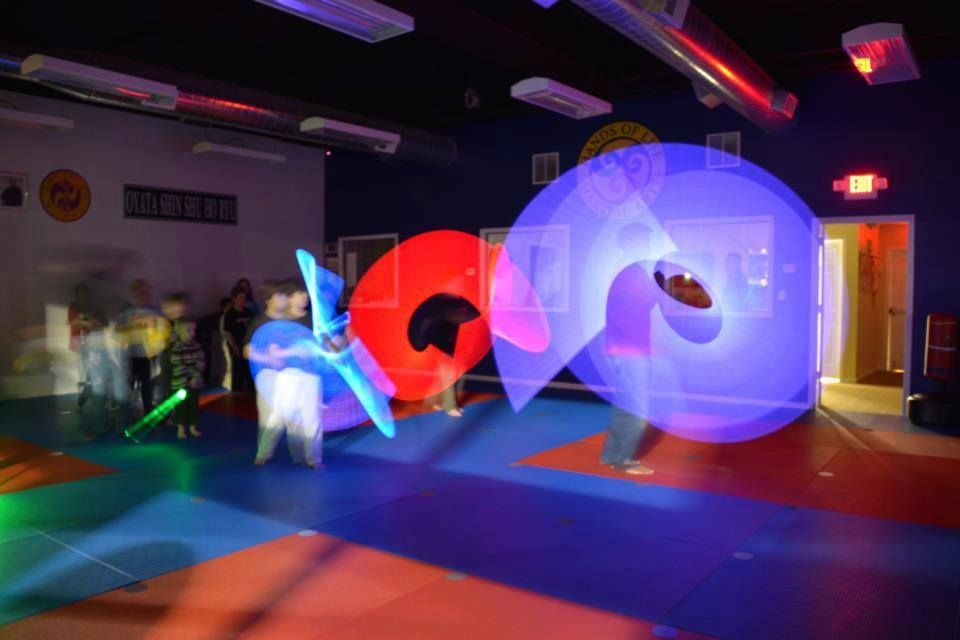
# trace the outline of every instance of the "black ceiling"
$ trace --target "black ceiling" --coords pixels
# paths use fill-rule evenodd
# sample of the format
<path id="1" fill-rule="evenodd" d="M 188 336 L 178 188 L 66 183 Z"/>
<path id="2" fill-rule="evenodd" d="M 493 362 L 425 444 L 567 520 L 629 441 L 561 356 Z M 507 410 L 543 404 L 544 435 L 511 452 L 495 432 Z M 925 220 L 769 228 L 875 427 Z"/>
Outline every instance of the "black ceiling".
<path id="1" fill-rule="evenodd" d="M 609 99 L 689 87 L 680 76 L 628 40 L 564 0 L 546 11 L 531 0 L 383 0 L 385 4 L 415 16 L 416 31 L 378 44 L 368 44 L 248 0 L 132 0 L 79 2 L 75 0 L 3 0 L 0 4 L 0 42 L 17 49 L 40 52 L 88 51 L 116 56 L 427 129 L 439 129 L 468 120 L 498 117 L 529 108 L 509 99 L 510 84 L 535 74 L 552 77 Z M 868 22 L 903 22 L 921 60 L 956 54 L 957 30 L 948 19 L 945 2 L 790 0 L 693 0 L 697 7 L 715 21 L 786 88 L 805 75 L 848 65 L 839 47 L 840 33 Z M 472 86 L 482 99 L 479 110 L 466 110 L 463 91 Z"/>

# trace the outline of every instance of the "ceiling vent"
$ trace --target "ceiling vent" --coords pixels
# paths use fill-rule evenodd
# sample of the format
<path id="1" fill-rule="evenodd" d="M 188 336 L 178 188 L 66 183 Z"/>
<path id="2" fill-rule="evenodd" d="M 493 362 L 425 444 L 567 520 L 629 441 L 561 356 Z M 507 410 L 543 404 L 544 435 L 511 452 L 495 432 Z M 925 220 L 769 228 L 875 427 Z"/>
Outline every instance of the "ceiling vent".
<path id="1" fill-rule="evenodd" d="M 27 77 L 44 80 L 72 88 L 90 90 L 141 104 L 145 106 L 175 111 L 179 93 L 177 87 L 52 57 L 38 54 L 34 54 L 24 59 L 21 64 L 21 74 Z"/>
<path id="2" fill-rule="evenodd" d="M 379 130 L 321 117 L 312 117 L 300 122 L 300 132 L 369 149 L 381 154 L 394 155 L 402 138 L 399 134 Z"/>
<path id="3" fill-rule="evenodd" d="M 197 143 L 193 146 L 193 154 L 198 155 L 208 155 L 229 157 L 275 163 L 281 164 L 286 162 L 286 156 L 282 154 L 277 154 L 247 149 L 242 147 L 220 144 L 205 141 Z"/>
<path id="4" fill-rule="evenodd" d="M 370 43 L 378 42 L 414 31 L 415 22 L 413 17 L 372 0 L 255 0 L 261 4 L 280 10 L 306 20 Z"/>
<path id="5" fill-rule="evenodd" d="M 903 25 L 894 23 L 873 23 L 847 32 L 842 35 L 842 46 L 850 57 L 856 69 L 868 84 L 875 85 L 919 79 L 920 75 L 917 63 L 903 29 Z"/>
<path id="6" fill-rule="evenodd" d="M 62 131 L 72 130 L 74 126 L 74 121 L 69 119 L 21 111 L 16 109 L 0 108 L 0 126 L 4 126 L 29 129 L 40 129 Z"/>
<path id="7" fill-rule="evenodd" d="M 511 86 L 511 97 L 575 119 L 583 119 L 611 113 L 613 108 L 610 103 L 551 79 L 539 77 L 533 77 L 521 81 Z"/>

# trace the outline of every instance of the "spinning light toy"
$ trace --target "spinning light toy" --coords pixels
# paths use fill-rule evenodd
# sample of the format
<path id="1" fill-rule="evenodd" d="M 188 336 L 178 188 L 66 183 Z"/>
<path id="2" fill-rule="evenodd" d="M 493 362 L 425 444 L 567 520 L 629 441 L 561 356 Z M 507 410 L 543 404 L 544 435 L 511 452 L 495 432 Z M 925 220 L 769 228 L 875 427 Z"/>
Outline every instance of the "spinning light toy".
<path id="1" fill-rule="evenodd" d="M 513 265 L 502 246 L 493 246 L 473 235 L 455 231 L 436 231 L 418 235 L 405 241 L 383 256 L 364 274 L 354 291 L 349 310 L 352 331 L 364 341 L 374 359 L 382 365 L 389 379 L 375 378 L 396 388 L 395 398 L 406 400 L 421 400 L 442 392 L 482 359 L 489 349 L 494 337 L 500 337 L 531 352 L 544 351 L 549 341 L 549 330 L 543 310 L 524 274 Z M 388 308 L 363 306 L 358 301 L 393 297 L 399 302 Z M 532 294 L 532 299 L 525 308 L 515 308 L 512 302 L 518 291 Z M 396 296 L 383 296 L 395 286 L 399 286 Z"/>
<path id="2" fill-rule="evenodd" d="M 540 192 L 521 214 L 505 241 L 505 248 L 544 304 L 551 342 L 545 351 L 533 354 L 503 340 L 493 344 L 500 375 L 513 406 L 519 410 L 565 366 L 594 392 L 623 409 L 648 418 L 652 424 L 680 436 L 703 441 L 736 441 L 757 437 L 788 423 L 808 408 L 816 378 L 819 223 L 802 200 L 777 178 L 745 160 L 734 170 L 704 170 L 704 148 L 665 143 L 666 173 L 653 201 L 644 200 L 649 176 L 623 162 L 594 163 L 571 170 Z M 617 389 L 616 358 L 641 356 L 650 360 L 650 389 Z M 613 210 L 594 210 L 578 185 L 600 179 L 617 184 L 622 196 Z M 516 259 L 532 253 L 532 247 L 555 248 L 551 260 Z M 568 305 L 547 305 L 550 299 L 570 301 Z M 590 171 L 604 171 L 600 178 L 587 175 Z M 609 166 L 618 167 L 618 175 L 609 175 Z"/>
<path id="3" fill-rule="evenodd" d="M 291 321 L 274 321 L 266 324 L 256 331 L 251 341 L 251 348 L 266 356 L 250 360 L 254 376 L 258 381 L 258 392 L 270 401 L 276 400 L 278 391 L 270 387 L 270 378 L 258 376 L 265 369 L 279 370 L 294 368 L 320 377 L 323 393 L 323 431 L 334 431 L 353 427 L 369 418 L 385 436 L 392 438 L 395 434 L 395 426 L 389 403 L 393 390 L 392 385 L 358 337 L 346 342 L 336 336 L 349 322 L 349 315 L 335 316 L 335 304 L 345 283 L 340 277 L 316 265 L 315 259 L 308 251 L 298 250 L 296 255 L 311 302 L 312 330 Z"/>

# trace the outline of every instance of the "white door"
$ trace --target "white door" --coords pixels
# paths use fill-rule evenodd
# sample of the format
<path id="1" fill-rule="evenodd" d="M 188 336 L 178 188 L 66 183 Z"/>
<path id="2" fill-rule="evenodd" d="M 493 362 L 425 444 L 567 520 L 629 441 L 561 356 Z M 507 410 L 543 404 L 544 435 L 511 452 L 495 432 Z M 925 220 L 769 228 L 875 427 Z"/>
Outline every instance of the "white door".
<path id="1" fill-rule="evenodd" d="M 886 370 L 891 371 L 903 371 L 904 365 L 907 269 L 907 248 L 888 250 L 886 258 L 887 266 L 887 313 Z"/>
<path id="2" fill-rule="evenodd" d="M 826 239 L 824 249 L 823 282 L 822 361 L 821 378 L 835 381 L 841 378 L 841 365 L 843 350 L 843 270 L 843 239 Z"/>

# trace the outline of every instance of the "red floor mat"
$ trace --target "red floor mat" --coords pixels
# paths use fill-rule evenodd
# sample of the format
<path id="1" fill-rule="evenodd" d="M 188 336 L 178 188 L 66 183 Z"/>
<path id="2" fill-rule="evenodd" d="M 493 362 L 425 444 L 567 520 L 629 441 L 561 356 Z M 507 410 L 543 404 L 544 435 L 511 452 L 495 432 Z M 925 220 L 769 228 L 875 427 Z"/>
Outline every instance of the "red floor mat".
<path id="1" fill-rule="evenodd" d="M 0 436 L 0 493 L 8 493 L 42 486 L 74 481 L 113 472 L 111 468 L 83 460 L 58 452 L 12 438 Z"/>
<path id="2" fill-rule="evenodd" d="M 817 476 L 793 502 L 794 505 L 960 529 L 960 460 L 944 458 L 873 451 L 843 451 L 826 465 L 822 472 L 832 475 Z"/>
<path id="3" fill-rule="evenodd" d="M 734 444 L 707 444 L 684 440 L 659 432 L 646 443 L 641 458 L 656 471 L 652 476 L 631 476 L 598 463 L 604 435 L 600 434 L 523 459 L 522 464 L 624 479 L 635 482 L 717 493 L 780 503 L 960 529 L 960 440 L 946 436 L 882 432 L 796 423 L 763 438 Z"/>
<path id="4" fill-rule="evenodd" d="M 305 637 L 337 640 L 374 638 L 440 640 L 551 638 L 561 640 L 590 637 L 630 640 L 652 637 L 653 624 L 475 578 L 449 574 L 445 569 L 318 534 L 311 537 L 289 536 L 145 581 L 138 588 L 116 590 L 7 625 L 3 629 L 3 639 L 69 638 L 79 640 L 154 638 L 272 638 Z M 682 631 L 665 637 L 694 640 L 707 638 Z"/>

